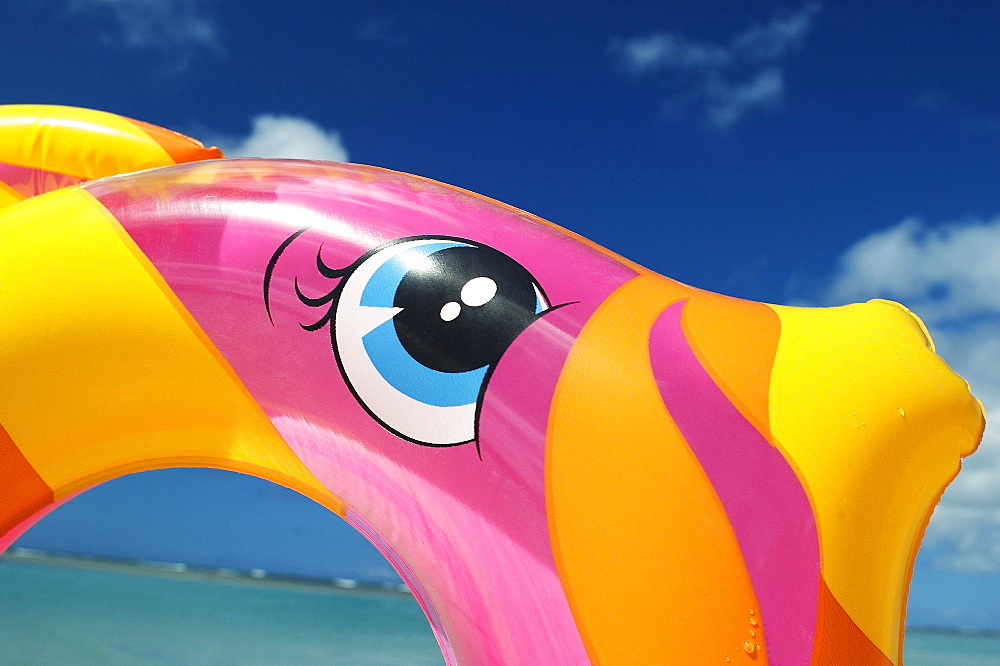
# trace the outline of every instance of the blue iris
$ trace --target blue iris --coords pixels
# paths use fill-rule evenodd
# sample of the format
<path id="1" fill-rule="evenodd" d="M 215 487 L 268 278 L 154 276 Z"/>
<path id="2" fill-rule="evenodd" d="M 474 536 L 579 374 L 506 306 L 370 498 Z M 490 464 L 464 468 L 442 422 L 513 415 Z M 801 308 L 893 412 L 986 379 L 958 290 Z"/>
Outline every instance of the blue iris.
<path id="1" fill-rule="evenodd" d="M 373 365 L 386 381 L 402 393 L 425 404 L 444 407 L 466 405 L 476 402 L 487 371 L 487 366 L 464 372 L 443 372 L 429 368 L 415 360 L 401 344 L 393 321 L 389 320 L 363 336 L 362 343 Z M 363 306 L 392 307 L 399 284 L 413 268 L 414 257 L 425 258 L 441 250 L 456 247 L 470 247 L 466 244 L 452 241 L 442 241 L 414 247 L 387 261 L 375 271 L 363 291 L 360 302 Z"/>
<path id="2" fill-rule="evenodd" d="M 460 373 L 442 372 L 428 368 L 413 359 L 400 343 L 394 324 L 391 320 L 382 324 L 363 337 L 363 343 L 372 363 L 381 375 L 395 388 L 407 396 L 426 404 L 444 407 L 465 405 L 476 402 L 487 371 L 487 366 Z"/>
<path id="3" fill-rule="evenodd" d="M 392 307 L 394 302 L 396 292 L 403 279 L 413 268 L 412 264 L 415 256 L 422 258 L 441 250 L 453 247 L 468 247 L 467 244 L 451 241 L 439 241 L 411 248 L 387 261 L 376 270 L 363 290 L 360 302 L 361 306 Z"/>

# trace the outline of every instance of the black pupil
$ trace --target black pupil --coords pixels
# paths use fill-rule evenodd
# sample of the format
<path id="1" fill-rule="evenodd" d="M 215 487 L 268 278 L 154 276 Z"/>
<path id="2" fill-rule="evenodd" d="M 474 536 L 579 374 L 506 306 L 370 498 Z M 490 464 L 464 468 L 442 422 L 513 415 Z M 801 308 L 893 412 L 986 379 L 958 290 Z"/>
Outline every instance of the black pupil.
<path id="1" fill-rule="evenodd" d="M 394 306 L 403 309 L 393 319 L 400 343 L 414 359 L 429 368 L 444 372 L 463 372 L 496 363 L 513 340 L 537 317 L 535 281 L 523 267 L 499 251 L 483 246 L 462 246 L 444 249 L 430 254 L 426 265 L 412 270 L 403 278 L 394 296 Z"/>

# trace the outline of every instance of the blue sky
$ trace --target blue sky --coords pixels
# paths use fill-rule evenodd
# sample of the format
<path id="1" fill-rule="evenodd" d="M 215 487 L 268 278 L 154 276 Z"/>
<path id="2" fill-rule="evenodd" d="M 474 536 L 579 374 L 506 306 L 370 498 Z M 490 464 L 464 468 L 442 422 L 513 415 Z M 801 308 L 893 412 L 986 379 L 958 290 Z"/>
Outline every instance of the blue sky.
<path id="1" fill-rule="evenodd" d="M 1000 6 L 991 1 L 786 3 L 761 2 L 442 2 L 302 0 L 287 4 L 224 0 L 22 0 L 6 5 L 0 21 L 1 103 L 56 103 L 110 110 L 188 133 L 238 154 L 344 159 L 415 173 L 486 194 L 564 225 L 667 276 L 733 296 L 779 303 L 835 304 L 881 296 L 899 299 L 925 318 L 948 361 L 968 378 L 990 414 L 1000 416 L 1000 54 Z M 380 576 L 386 567 L 323 511 L 280 489 L 230 475 L 187 471 L 154 473 L 122 479 L 69 504 L 21 539 L 26 545 L 334 575 Z M 984 446 L 944 498 L 918 562 L 909 612 L 912 623 L 1000 628 L 1000 433 L 988 429 Z"/>

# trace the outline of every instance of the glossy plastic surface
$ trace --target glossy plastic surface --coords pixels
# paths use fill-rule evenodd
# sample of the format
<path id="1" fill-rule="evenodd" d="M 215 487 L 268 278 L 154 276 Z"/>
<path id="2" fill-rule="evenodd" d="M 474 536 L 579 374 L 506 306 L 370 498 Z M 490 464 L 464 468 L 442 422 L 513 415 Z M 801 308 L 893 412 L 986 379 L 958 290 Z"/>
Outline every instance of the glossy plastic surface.
<path id="1" fill-rule="evenodd" d="M 46 105 L 0 105 L 0 207 L 53 190 L 97 178 L 198 160 L 221 158 L 223 153 L 216 147 L 206 148 L 198 141 L 163 128 L 110 113 L 73 107 Z"/>
<path id="2" fill-rule="evenodd" d="M 36 198 L 0 213 L 0 300 L 8 323 L 0 331 L 0 456 L 4 469 L 0 525 L 9 540 L 56 501 L 123 473 L 156 467 L 206 465 L 247 472 L 297 489 L 338 512 L 383 550 L 420 599 L 450 663 L 898 663 L 906 587 L 923 527 L 938 496 L 982 436 L 982 411 L 963 382 L 936 356 L 919 321 L 899 305 L 878 301 L 822 311 L 772 306 L 711 294 L 651 273 L 529 214 L 448 186 L 372 167 L 291 161 L 227 160 L 189 164 L 101 180 Z"/>

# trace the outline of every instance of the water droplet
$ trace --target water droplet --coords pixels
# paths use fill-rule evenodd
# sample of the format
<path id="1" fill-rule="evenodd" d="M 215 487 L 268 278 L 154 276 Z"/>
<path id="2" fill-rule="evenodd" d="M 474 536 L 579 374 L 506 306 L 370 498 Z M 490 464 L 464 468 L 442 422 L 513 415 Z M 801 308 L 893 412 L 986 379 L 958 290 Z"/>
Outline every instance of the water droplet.
<path id="1" fill-rule="evenodd" d="M 752 607 L 749 611 L 750 616 L 753 616 L 755 613 L 754 609 Z"/>
<path id="2" fill-rule="evenodd" d="M 744 651 L 748 654 L 753 654 L 756 650 L 755 645 L 749 641 L 745 641 L 743 645 Z"/>
<path id="3" fill-rule="evenodd" d="M 758 624 L 757 620 L 753 617 L 750 617 L 749 621 L 751 626 L 756 627 Z"/>
<path id="4" fill-rule="evenodd" d="M 898 411 L 900 415 L 900 416 L 905 417 L 905 411 L 901 408 L 899 408 Z"/>
<path id="5" fill-rule="evenodd" d="M 753 629 L 751 629 L 750 632 L 749 631 L 751 637 L 756 637 L 756 631 Z"/>

